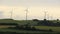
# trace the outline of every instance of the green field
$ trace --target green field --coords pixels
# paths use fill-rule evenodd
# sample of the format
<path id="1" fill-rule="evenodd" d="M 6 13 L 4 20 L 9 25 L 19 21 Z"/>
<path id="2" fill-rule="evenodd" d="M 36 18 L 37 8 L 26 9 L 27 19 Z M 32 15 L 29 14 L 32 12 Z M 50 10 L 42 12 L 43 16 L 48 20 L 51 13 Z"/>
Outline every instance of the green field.
<path id="1" fill-rule="evenodd" d="M 39 31 L 34 31 L 22 30 L 10 29 L 1 29 L 0 27 L 0 32 L 8 32 L 6 33 L 10 32 L 19 33 L 36 33 L 34 34 L 41 33 L 45 33 L 52 34 L 56 34 L 60 32 L 51 32 Z"/>
<path id="2" fill-rule="evenodd" d="M 60 27 L 48 26 L 34 26 L 38 29 L 48 30 L 51 29 L 55 32 L 60 32 Z"/>
<path id="3" fill-rule="evenodd" d="M 31 20 L 28 20 L 27 22 L 24 20 L 16 20 L 6 19 L 2 19 L 1 18 L 0 23 L 16 23 L 20 25 L 23 25 L 28 23 L 30 23 L 28 24 L 32 26 L 37 24 L 39 22 L 35 22 Z M 30 33 L 45 33 L 47 32 L 37 31 L 32 31 L 20 30 L 11 29 L 3 28 L 0 27 L 0 31 L 7 32 L 16 32 L 20 33 L 18 32 L 27 33 L 27 32 Z M 37 29 L 47 30 L 52 29 L 54 32 L 53 33 L 60 32 L 60 27 L 48 26 L 33 26 Z M 52 21 L 57 22 L 55 20 Z M 49 33 L 48 31 L 47 33 Z M 51 33 L 53 32 L 49 32 Z"/>

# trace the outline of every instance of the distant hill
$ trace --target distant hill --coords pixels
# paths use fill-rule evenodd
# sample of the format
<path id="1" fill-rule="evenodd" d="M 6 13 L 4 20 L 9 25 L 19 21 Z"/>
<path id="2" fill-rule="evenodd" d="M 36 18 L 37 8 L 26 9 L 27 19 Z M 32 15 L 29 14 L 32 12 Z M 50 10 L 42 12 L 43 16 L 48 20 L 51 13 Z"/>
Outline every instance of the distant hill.
<path id="1" fill-rule="evenodd" d="M 19 22 L 13 19 L 0 19 L 0 23 L 16 23 Z"/>

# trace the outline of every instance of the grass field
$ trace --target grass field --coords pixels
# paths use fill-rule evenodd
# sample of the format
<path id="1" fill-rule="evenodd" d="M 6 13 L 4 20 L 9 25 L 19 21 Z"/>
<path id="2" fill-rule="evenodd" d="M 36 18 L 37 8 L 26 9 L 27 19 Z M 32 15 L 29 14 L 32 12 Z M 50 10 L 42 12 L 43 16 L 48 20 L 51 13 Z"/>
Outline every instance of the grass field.
<path id="1" fill-rule="evenodd" d="M 17 33 L 21 32 L 25 33 L 28 32 L 33 33 L 31 32 L 36 33 L 41 33 L 38 31 L 32 31 L 20 30 L 11 29 L 7 29 L 8 27 L 10 26 L 0 26 L 0 31 L 9 32 L 19 32 Z M 60 32 L 60 27 L 48 26 L 33 26 L 37 29 L 40 29 L 47 30 L 51 29 L 55 32 L 53 33 L 57 32 Z M 0 19 L 0 23 L 19 23 L 17 24 L 22 25 L 26 24 L 26 21 L 24 20 L 8 20 L 4 19 L 6 20 L 3 19 L 1 21 Z M 27 23 L 29 23 L 31 25 L 35 25 L 39 22 L 35 22 L 31 20 L 28 20 Z M 41 32 L 43 33 L 42 30 Z M 4 30 L 4 28 L 5 28 L 5 29 Z M 45 31 L 45 33 L 46 33 L 46 32 Z M 7 28 L 6 28 L 6 27 L 7 27 Z"/>
<path id="2" fill-rule="evenodd" d="M 0 27 L 0 32 L 5 32 L 9 33 L 7 32 L 19 33 L 36 33 L 34 34 L 39 33 L 44 33 L 53 34 L 60 33 L 58 32 L 51 32 L 39 31 L 34 31 L 22 30 L 11 29 L 7 29 L 3 28 L 2 30 Z"/>
<path id="3" fill-rule="evenodd" d="M 60 27 L 48 26 L 34 26 L 38 29 L 48 30 L 51 29 L 56 32 L 60 32 Z"/>
<path id="4" fill-rule="evenodd" d="M 52 29 L 54 32 L 60 32 L 60 27 L 56 27 L 50 26 L 33 26 L 37 29 L 46 30 Z M 8 30 L 7 28 L 12 26 L 0 26 L 0 30 L 2 30 L 4 28 Z M 14 27 L 13 25 L 12 27 Z"/>

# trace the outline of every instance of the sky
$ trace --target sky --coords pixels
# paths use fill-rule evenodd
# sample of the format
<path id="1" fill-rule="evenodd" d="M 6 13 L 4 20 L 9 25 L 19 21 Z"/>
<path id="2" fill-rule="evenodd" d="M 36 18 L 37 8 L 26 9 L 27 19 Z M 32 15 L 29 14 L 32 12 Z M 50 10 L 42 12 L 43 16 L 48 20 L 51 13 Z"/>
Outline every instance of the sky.
<path id="1" fill-rule="evenodd" d="M 46 16 L 47 14 L 46 19 L 60 19 L 60 0 L 0 0 L 0 17 L 1 15 L 0 20 L 2 17 L 2 19 L 6 18 L 10 18 L 11 14 L 11 10 L 13 12 L 12 17 L 13 19 L 20 20 L 25 20 L 26 19 L 25 15 L 26 17 L 26 11 L 25 11 L 28 7 L 28 16 L 27 14 L 28 18 L 27 16 L 28 20 L 33 19 L 44 19 L 44 12 L 46 12 Z"/>

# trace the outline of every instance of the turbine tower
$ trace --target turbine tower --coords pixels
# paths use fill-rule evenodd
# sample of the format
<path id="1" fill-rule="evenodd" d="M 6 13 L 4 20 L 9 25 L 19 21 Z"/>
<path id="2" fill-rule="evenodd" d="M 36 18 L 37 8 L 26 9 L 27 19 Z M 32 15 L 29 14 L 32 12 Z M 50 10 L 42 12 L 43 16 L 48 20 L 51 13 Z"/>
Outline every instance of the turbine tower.
<path id="1" fill-rule="evenodd" d="M 28 8 L 24 11 L 26 11 L 26 23 L 28 19 Z"/>
<path id="2" fill-rule="evenodd" d="M 45 7 L 44 12 L 44 19 L 47 19 L 47 9 Z"/>
<path id="3" fill-rule="evenodd" d="M 44 15 L 45 13 L 44 18 L 45 20 L 47 16 L 47 14 L 46 16 L 47 12 L 45 10 Z"/>
<path id="4" fill-rule="evenodd" d="M 13 16 L 13 10 L 12 8 L 10 17 L 12 20 Z"/>
<path id="5" fill-rule="evenodd" d="M 49 12 L 47 15 L 47 16 L 48 21 L 50 17 L 49 16 Z"/>

